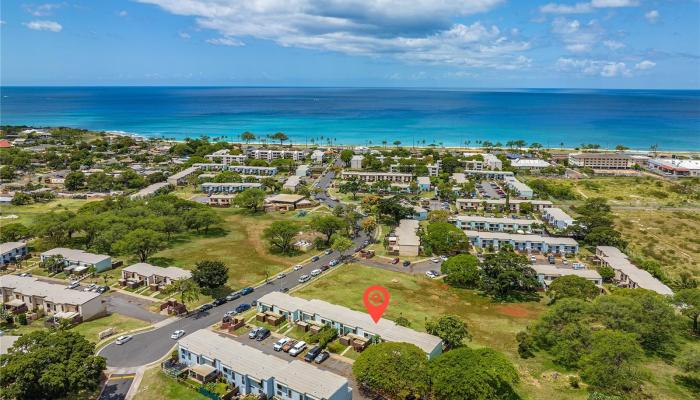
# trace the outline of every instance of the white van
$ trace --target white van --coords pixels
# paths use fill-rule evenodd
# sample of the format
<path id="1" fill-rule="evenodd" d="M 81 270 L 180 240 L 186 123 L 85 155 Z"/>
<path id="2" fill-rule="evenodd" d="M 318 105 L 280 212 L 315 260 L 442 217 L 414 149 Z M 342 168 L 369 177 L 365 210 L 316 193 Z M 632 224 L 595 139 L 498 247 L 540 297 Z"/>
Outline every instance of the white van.
<path id="1" fill-rule="evenodd" d="M 290 340 L 288 337 L 283 337 L 285 338 L 280 339 L 274 344 L 273 349 L 275 351 L 281 351 L 282 347 Z"/>
<path id="2" fill-rule="evenodd" d="M 290 348 L 289 354 L 293 356 L 297 356 L 299 354 L 305 349 L 307 345 L 304 341 L 299 341 L 291 350 Z"/>
<path id="3" fill-rule="evenodd" d="M 310 278 L 310 276 L 305 274 L 306 275 L 303 275 L 298 278 L 298 282 L 301 283 L 307 282 Z"/>

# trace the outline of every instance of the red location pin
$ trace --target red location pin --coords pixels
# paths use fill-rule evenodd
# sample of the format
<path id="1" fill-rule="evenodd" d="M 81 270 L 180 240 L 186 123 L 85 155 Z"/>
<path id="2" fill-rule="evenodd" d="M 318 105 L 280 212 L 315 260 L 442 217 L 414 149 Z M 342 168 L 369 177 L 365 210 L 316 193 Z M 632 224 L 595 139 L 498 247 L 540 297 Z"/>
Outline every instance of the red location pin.
<path id="1" fill-rule="evenodd" d="M 388 291 L 384 286 L 374 285 L 367 288 L 364 293 L 364 304 L 375 323 L 379 321 L 389 304 L 390 296 Z"/>

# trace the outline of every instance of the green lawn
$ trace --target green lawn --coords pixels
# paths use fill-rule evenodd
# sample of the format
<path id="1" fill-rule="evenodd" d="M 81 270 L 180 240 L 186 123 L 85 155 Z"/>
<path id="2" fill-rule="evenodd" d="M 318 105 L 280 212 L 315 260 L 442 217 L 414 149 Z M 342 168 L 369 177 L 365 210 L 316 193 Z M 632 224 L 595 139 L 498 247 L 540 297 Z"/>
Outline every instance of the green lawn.
<path id="1" fill-rule="evenodd" d="M 195 390 L 180 383 L 176 380 L 165 375 L 161 370 L 159 366 L 155 366 L 145 371 L 143 379 L 134 398 L 137 400 L 165 400 L 180 399 L 203 400 L 208 400 L 208 398 L 200 394 Z"/>
<path id="2" fill-rule="evenodd" d="M 84 200 L 78 199 L 56 199 L 46 203 L 38 203 L 20 206 L 8 205 L 4 205 L 0 206 L 0 213 L 2 216 L 11 215 L 17 215 L 18 219 L 4 219 L 0 220 L 0 227 L 7 224 L 16 223 L 21 223 L 28 226 L 31 225 L 36 217 L 41 214 L 53 211 L 77 211 L 80 207 L 89 202 L 99 200 L 95 199 Z"/>
<path id="3" fill-rule="evenodd" d="M 111 337 L 115 337 L 124 332 L 135 329 L 144 328 L 150 325 L 149 323 L 133 318 L 121 315 L 115 313 L 110 315 L 93 320 L 84 322 L 73 327 L 70 329 L 81 334 L 91 341 L 96 343 L 100 341 L 99 337 L 99 333 L 111 327 L 116 328 L 116 333 Z"/>

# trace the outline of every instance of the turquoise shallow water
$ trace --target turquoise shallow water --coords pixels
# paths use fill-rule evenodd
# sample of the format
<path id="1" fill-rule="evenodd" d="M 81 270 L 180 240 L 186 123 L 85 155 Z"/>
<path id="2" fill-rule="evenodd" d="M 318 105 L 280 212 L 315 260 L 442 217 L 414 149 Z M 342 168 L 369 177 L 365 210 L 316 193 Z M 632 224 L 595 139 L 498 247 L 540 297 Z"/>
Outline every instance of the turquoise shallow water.
<path id="1" fill-rule="evenodd" d="M 1 87 L 0 120 L 2 124 L 45 126 L 66 126 L 129 132 L 145 136 L 161 136 L 178 139 L 206 135 L 235 140 L 246 130 L 265 135 L 280 131 L 287 133 L 294 143 L 327 142 L 329 137 L 337 144 L 379 144 L 399 140 L 405 145 L 443 144 L 476 146 L 479 140 L 502 141 L 520 139 L 545 145 L 573 147 L 586 143 L 597 143 L 606 148 L 621 144 L 638 149 L 648 149 L 653 143 L 666 150 L 700 150 L 700 91 L 548 90 L 480 90 L 311 88 L 154 87 Z"/>

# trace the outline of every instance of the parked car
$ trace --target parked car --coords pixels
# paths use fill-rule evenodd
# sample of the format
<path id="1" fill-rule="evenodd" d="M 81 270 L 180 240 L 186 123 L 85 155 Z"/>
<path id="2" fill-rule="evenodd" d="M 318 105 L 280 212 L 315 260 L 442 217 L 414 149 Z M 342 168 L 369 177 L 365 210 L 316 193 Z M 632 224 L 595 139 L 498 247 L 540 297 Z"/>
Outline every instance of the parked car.
<path id="1" fill-rule="evenodd" d="M 99 286 L 96 290 L 97 293 L 103 293 L 107 292 L 110 288 L 111 287 L 104 285 L 106 286 Z"/>
<path id="2" fill-rule="evenodd" d="M 334 266 L 338 265 L 339 261 L 340 260 L 335 259 L 330 261 L 329 266 L 333 267 Z"/>
<path id="3" fill-rule="evenodd" d="M 226 300 L 228 301 L 232 301 L 237 299 L 241 297 L 240 293 L 238 292 L 234 292 L 226 296 Z"/>
<path id="4" fill-rule="evenodd" d="M 300 264 L 295 266 L 294 266 L 293 270 L 296 271 L 300 270 L 304 267 Z"/>
<path id="5" fill-rule="evenodd" d="M 310 278 L 310 276 L 305 274 L 303 275 L 302 275 L 298 278 L 298 282 L 301 283 L 307 282 Z"/>
<path id="6" fill-rule="evenodd" d="M 537 263 L 536 262 L 536 257 L 534 256 L 530 256 L 530 262 L 533 264 Z"/>
<path id="7" fill-rule="evenodd" d="M 262 330 L 264 328 L 260 327 L 255 327 L 250 331 L 248 337 L 250 338 L 248 339 L 253 339 L 257 337 L 258 332 Z"/>
<path id="8" fill-rule="evenodd" d="M 297 341 L 292 339 L 291 339 L 283 345 L 281 349 L 284 352 L 289 352 L 297 343 Z"/>
<path id="9" fill-rule="evenodd" d="M 265 328 L 264 328 L 259 331 L 258 332 L 255 337 L 256 341 L 262 341 L 269 337 L 271 333 L 269 329 Z"/>
<path id="10" fill-rule="evenodd" d="M 329 265 L 328 265 L 324 265 L 320 267 L 320 270 L 322 271 L 326 271 L 331 268 L 330 267 Z"/>
<path id="11" fill-rule="evenodd" d="M 399 260 L 400 262 L 399 258 L 395 258 L 391 260 L 391 263 L 394 264 L 398 264 Z"/>
<path id="12" fill-rule="evenodd" d="M 314 361 L 316 364 L 320 364 L 330 357 L 330 355 L 328 351 L 322 351 L 314 360 Z"/>
<path id="13" fill-rule="evenodd" d="M 441 255 L 440 258 L 442 261 L 447 261 L 448 259 L 448 257 L 444 255 Z"/>
<path id="14" fill-rule="evenodd" d="M 185 331 L 183 330 L 177 330 L 171 334 L 171 339 L 177 340 L 185 334 Z"/>
<path id="15" fill-rule="evenodd" d="M 554 265 L 556 262 L 555 257 L 551 255 L 547 257 L 549 264 L 550 264 Z"/>
<path id="16" fill-rule="evenodd" d="M 288 293 L 289 289 L 288 287 L 284 287 L 282 290 L 282 292 L 286 293 L 287 291 Z"/>
<path id="17" fill-rule="evenodd" d="M 311 259 L 312 262 L 315 262 L 319 260 L 319 256 L 313 256 Z"/>
<path id="18" fill-rule="evenodd" d="M 128 342 L 129 341 L 134 337 L 130 335 L 122 335 L 117 338 L 115 342 L 118 345 L 122 345 Z"/>
<path id="19" fill-rule="evenodd" d="M 569 264 L 568 260 L 564 259 L 565 260 L 562 260 L 563 265 L 567 265 Z"/>
<path id="20" fill-rule="evenodd" d="M 403 262 L 403 266 L 406 267 L 407 267 L 412 263 L 408 260 L 404 260 Z"/>
<path id="21" fill-rule="evenodd" d="M 289 351 L 289 354 L 294 357 L 295 357 L 303 351 L 307 346 L 306 342 L 302 341 L 298 341 Z"/>
<path id="22" fill-rule="evenodd" d="M 311 276 L 317 276 L 321 274 L 322 272 L 322 270 L 320 269 L 315 269 L 311 271 Z"/>
<path id="23" fill-rule="evenodd" d="M 291 340 L 291 339 L 287 337 L 283 337 L 283 338 L 278 340 L 273 346 L 273 350 L 276 351 L 281 351 L 283 346 L 288 342 Z"/>
<path id="24" fill-rule="evenodd" d="M 326 249 L 324 252 L 324 254 L 328 255 L 332 253 L 334 251 L 331 249 Z"/>
<path id="25" fill-rule="evenodd" d="M 209 310 L 213 308 L 213 305 L 209 303 L 208 303 L 199 307 L 199 311 L 202 312 Z"/>
<path id="26" fill-rule="evenodd" d="M 241 295 L 244 296 L 253 292 L 254 292 L 254 288 L 250 287 L 245 287 L 247 288 L 243 288 L 240 292 Z"/>
<path id="27" fill-rule="evenodd" d="M 425 275 L 430 278 L 433 279 L 437 278 L 440 275 L 436 273 L 437 272 L 431 270 L 426 272 Z"/>
<path id="28" fill-rule="evenodd" d="M 320 346 L 315 346 L 305 355 L 304 360 L 304 361 L 309 362 L 311 362 L 321 353 L 322 349 Z"/>
<path id="29" fill-rule="evenodd" d="M 226 298 L 216 298 L 212 303 L 213 306 L 219 306 L 226 303 Z"/>
<path id="30" fill-rule="evenodd" d="M 283 273 L 279 273 L 277 276 L 277 279 L 281 279 L 285 277 L 287 275 Z"/>
<path id="31" fill-rule="evenodd" d="M 80 284 L 78 281 L 72 281 L 68 286 L 69 289 L 73 289 L 77 288 Z"/>
<path id="32" fill-rule="evenodd" d="M 434 263 L 439 263 L 441 261 L 440 258 L 434 258 L 430 260 Z"/>
<path id="33" fill-rule="evenodd" d="M 251 307 L 251 305 L 246 303 L 243 303 L 239 305 L 234 309 L 236 313 L 241 313 L 246 311 L 250 309 Z"/>

